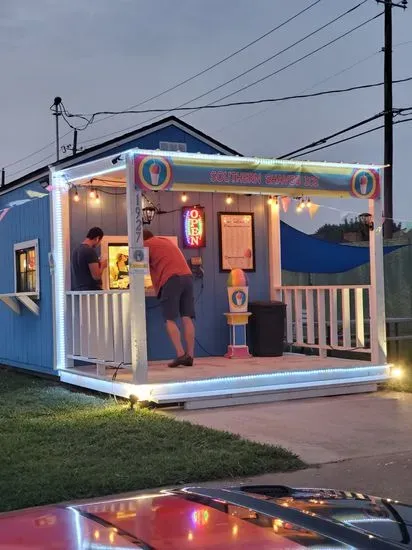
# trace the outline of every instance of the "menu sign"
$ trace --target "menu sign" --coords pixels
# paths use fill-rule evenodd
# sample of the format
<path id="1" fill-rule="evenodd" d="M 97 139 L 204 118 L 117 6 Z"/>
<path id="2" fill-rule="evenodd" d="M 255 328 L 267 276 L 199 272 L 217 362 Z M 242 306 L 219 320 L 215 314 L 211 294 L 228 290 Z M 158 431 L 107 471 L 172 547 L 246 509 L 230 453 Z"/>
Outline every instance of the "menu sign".
<path id="1" fill-rule="evenodd" d="M 220 252 L 220 271 L 229 271 L 235 268 L 239 268 L 248 271 L 255 271 L 254 231 L 254 219 L 252 213 L 219 213 L 219 230 Z"/>

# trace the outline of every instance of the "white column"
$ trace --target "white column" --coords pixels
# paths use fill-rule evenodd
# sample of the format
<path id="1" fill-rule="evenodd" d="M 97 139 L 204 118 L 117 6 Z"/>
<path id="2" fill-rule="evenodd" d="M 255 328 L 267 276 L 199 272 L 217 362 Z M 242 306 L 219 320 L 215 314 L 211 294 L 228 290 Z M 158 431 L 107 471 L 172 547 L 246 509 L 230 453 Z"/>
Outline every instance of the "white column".
<path id="1" fill-rule="evenodd" d="M 135 185 L 133 154 L 129 153 L 126 160 L 126 174 L 128 230 L 129 254 L 130 289 L 130 314 L 131 336 L 131 350 L 133 377 L 135 383 L 147 383 L 148 375 L 146 320 L 144 277 L 145 272 L 142 266 L 144 262 L 142 207 L 142 193 Z"/>
<path id="2" fill-rule="evenodd" d="M 54 369 L 58 370 L 72 366 L 73 362 L 67 360 L 66 347 L 67 328 L 66 309 L 66 291 L 70 286 L 70 264 L 69 260 L 70 244 L 69 196 L 68 186 L 62 176 L 50 171 L 50 183 L 52 187 L 50 195 L 51 229 L 51 249 L 50 268 L 52 280 L 53 324 L 54 356 Z"/>
<path id="3" fill-rule="evenodd" d="M 269 207 L 268 224 L 269 266 L 270 296 L 271 300 L 281 300 L 281 293 L 274 288 L 282 286 L 281 263 L 281 248 L 280 225 L 280 205 L 271 204 Z"/>
<path id="4" fill-rule="evenodd" d="M 382 202 L 380 198 L 375 200 L 369 200 L 369 213 L 371 214 L 374 225 L 374 230 L 370 232 L 370 281 L 371 285 L 370 296 L 370 315 L 371 313 L 370 325 L 372 360 L 375 364 L 386 364 L 386 327 L 385 304 L 384 270 L 383 257 L 383 233 L 382 210 Z"/>

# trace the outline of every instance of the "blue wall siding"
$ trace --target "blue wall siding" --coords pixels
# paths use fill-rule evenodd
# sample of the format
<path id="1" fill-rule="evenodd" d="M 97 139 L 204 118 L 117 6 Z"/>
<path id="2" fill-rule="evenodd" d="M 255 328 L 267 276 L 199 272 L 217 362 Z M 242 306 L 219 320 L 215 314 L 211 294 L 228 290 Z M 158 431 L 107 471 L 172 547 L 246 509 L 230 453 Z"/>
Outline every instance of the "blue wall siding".
<path id="1" fill-rule="evenodd" d="M 249 273 L 250 293 L 250 300 L 264 300 L 269 298 L 267 218 L 267 207 L 265 198 L 258 196 L 234 196 L 234 203 L 228 207 L 225 202 L 225 195 L 208 193 L 190 193 L 188 204 L 200 204 L 206 208 L 206 229 L 207 246 L 200 250 L 203 260 L 205 274 L 203 292 L 200 281 L 195 280 L 195 287 L 197 322 L 197 338 L 201 346 L 196 351 L 198 356 L 206 355 L 205 350 L 212 355 L 224 355 L 229 341 L 229 331 L 223 314 L 227 311 L 226 273 L 219 273 L 218 211 L 237 212 L 254 212 L 255 231 L 256 273 Z M 72 247 L 82 241 L 88 228 L 94 225 L 101 226 L 106 235 L 127 235 L 126 201 L 124 195 L 117 196 L 100 193 L 100 205 L 95 206 L 93 201 L 89 200 L 86 191 L 79 189 L 81 200 L 77 203 L 71 202 L 71 215 Z M 163 210 L 176 212 L 156 216 L 150 228 L 156 235 L 177 235 L 182 247 L 182 228 L 180 215 L 181 203 L 179 193 L 166 192 L 149 194 L 149 198 Z M 174 354 L 166 335 L 157 300 L 153 298 L 147 298 L 147 309 L 148 354 L 150 360 L 167 359 Z M 197 255 L 197 251 L 183 251 L 186 257 Z"/>
<path id="2" fill-rule="evenodd" d="M 13 244 L 35 239 L 39 239 L 40 283 L 40 317 L 35 316 L 21 305 L 21 314 L 17 315 L 4 304 L 0 302 L 0 363 L 13 366 L 27 368 L 42 372 L 52 372 L 53 366 L 53 341 L 51 279 L 48 264 L 48 254 L 50 250 L 49 197 L 45 197 L 11 209 L 0 223 L 0 256 L 2 263 L 0 274 L 0 293 L 7 293 L 14 292 L 14 259 Z M 31 189 L 38 191 L 43 191 L 39 184 L 32 184 L 0 196 L 0 209 L 6 207 L 9 202 L 27 198 L 26 190 Z"/>
<path id="3" fill-rule="evenodd" d="M 175 126 L 171 125 L 162 129 L 156 130 L 144 136 L 135 139 L 128 142 L 127 146 L 115 147 L 101 154 L 95 156 L 84 161 L 84 162 L 88 162 L 114 154 L 123 152 L 126 150 L 134 148 L 149 149 L 154 150 L 159 149 L 161 141 L 172 142 L 185 143 L 187 147 L 187 152 L 197 153 L 212 154 L 221 153 L 214 148 L 192 135 Z"/>

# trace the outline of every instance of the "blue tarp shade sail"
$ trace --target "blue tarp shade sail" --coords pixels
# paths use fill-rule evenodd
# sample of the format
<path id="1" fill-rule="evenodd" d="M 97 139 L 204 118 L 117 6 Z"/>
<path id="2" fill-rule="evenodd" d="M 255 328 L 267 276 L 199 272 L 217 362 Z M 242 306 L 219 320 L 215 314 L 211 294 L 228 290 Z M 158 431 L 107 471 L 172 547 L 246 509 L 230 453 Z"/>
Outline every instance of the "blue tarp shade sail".
<path id="1" fill-rule="evenodd" d="M 293 272 L 308 273 L 339 273 L 348 271 L 369 262 L 369 247 L 359 247 L 348 245 L 329 242 L 304 233 L 290 226 L 284 222 L 281 222 L 281 255 L 282 269 Z M 406 245 L 399 245 L 383 247 L 385 255 Z"/>

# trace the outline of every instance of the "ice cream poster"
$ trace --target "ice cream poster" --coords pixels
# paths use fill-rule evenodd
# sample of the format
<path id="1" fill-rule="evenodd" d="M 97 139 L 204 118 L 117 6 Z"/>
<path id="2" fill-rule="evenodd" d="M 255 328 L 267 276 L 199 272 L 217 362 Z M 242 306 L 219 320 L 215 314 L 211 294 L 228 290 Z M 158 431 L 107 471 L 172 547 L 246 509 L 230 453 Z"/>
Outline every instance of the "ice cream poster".
<path id="1" fill-rule="evenodd" d="M 220 271 L 230 271 L 237 268 L 247 271 L 255 271 L 254 236 L 254 218 L 252 213 L 222 213 L 218 213 L 219 219 L 220 253 Z"/>

